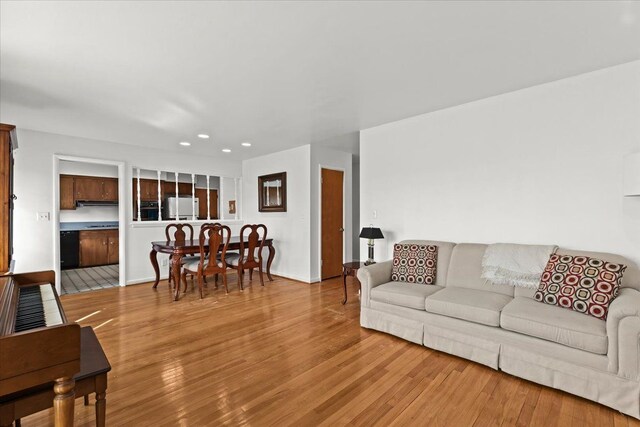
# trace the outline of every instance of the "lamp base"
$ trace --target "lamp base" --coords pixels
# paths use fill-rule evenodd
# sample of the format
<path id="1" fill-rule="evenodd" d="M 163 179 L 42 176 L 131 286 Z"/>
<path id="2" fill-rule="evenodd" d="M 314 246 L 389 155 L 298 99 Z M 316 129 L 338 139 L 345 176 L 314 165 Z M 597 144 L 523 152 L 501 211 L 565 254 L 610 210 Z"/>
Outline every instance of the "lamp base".
<path id="1" fill-rule="evenodd" d="M 365 266 L 372 265 L 370 264 L 375 264 L 374 257 L 374 240 L 370 239 L 368 243 L 368 258 L 366 262 L 365 261 Z"/>

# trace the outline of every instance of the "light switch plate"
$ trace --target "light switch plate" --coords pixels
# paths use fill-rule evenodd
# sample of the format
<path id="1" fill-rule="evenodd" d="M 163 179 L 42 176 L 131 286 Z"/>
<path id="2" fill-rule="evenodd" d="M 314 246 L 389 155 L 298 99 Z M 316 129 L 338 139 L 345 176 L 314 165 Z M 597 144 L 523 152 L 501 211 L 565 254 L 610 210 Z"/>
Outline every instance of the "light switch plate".
<path id="1" fill-rule="evenodd" d="M 40 221 L 49 221 L 50 219 L 50 213 L 48 212 L 38 212 L 37 215 L 37 220 Z"/>

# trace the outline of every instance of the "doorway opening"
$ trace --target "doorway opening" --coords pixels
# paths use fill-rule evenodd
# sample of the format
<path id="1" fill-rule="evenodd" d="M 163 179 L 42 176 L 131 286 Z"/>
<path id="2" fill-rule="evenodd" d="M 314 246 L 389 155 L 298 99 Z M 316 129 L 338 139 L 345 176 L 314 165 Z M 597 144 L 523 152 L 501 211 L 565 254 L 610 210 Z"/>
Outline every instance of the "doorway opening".
<path id="1" fill-rule="evenodd" d="M 124 263 L 124 163 L 63 156 L 56 156 L 54 168 L 55 197 L 53 213 L 55 227 L 54 246 L 56 277 L 56 289 L 60 295 L 78 293 L 125 285 Z"/>
<path id="2" fill-rule="evenodd" d="M 344 254 L 344 171 L 331 169 L 321 168 L 321 280 L 325 280 L 331 278 L 341 276 Z"/>

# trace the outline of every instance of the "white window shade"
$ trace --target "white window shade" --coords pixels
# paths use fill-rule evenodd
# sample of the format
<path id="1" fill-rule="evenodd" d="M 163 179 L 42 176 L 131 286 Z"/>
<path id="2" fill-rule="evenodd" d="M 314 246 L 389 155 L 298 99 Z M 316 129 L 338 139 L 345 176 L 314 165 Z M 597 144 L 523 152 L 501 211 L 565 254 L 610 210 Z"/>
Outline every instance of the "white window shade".
<path id="1" fill-rule="evenodd" d="M 640 196 L 640 151 L 629 155 L 624 158 L 624 196 Z"/>

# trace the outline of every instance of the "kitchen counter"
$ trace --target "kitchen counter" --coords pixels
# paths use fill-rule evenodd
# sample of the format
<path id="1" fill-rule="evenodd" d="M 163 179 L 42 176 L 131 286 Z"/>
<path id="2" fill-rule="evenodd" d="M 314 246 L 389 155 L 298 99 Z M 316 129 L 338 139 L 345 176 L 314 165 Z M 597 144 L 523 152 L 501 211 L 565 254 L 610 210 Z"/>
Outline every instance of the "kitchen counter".
<path id="1" fill-rule="evenodd" d="M 97 230 L 103 230 L 118 229 L 119 225 L 118 221 L 105 221 L 101 222 L 60 222 L 60 231 L 74 231 Z"/>

